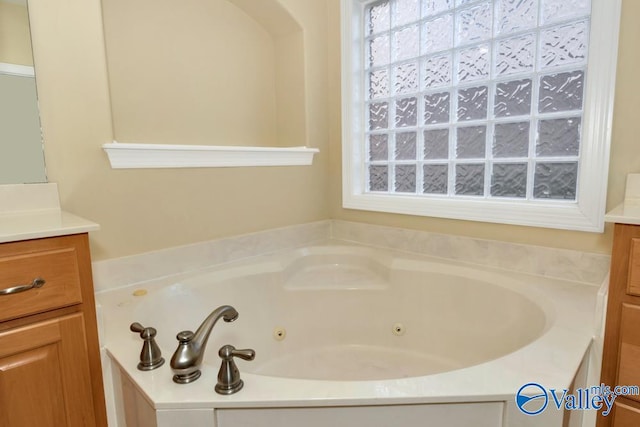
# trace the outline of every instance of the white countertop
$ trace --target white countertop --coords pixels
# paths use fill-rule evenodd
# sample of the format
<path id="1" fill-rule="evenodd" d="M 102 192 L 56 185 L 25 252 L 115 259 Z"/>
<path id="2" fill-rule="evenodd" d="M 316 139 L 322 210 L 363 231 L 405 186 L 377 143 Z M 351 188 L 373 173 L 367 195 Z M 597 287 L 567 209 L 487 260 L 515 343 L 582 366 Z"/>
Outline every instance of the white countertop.
<path id="1" fill-rule="evenodd" d="M 630 201 L 626 201 L 617 206 L 605 215 L 605 222 L 636 225 L 640 225 L 640 204 L 638 201 L 632 200 Z"/>
<path id="2" fill-rule="evenodd" d="M 59 210 L 52 210 L 38 211 L 15 214 L 10 214 L 0 215 L 0 243 L 66 235 L 81 233 L 98 230 L 100 225 L 69 213 Z"/>
<path id="3" fill-rule="evenodd" d="M 626 184 L 624 201 L 605 215 L 605 222 L 636 225 L 640 225 L 640 174 L 628 174 Z"/>
<path id="4" fill-rule="evenodd" d="M 98 230 L 100 225 L 61 210 L 59 200 L 57 184 L 53 183 L 41 183 L 39 184 L 22 184 L 0 185 L 0 243 L 75 234 Z"/>

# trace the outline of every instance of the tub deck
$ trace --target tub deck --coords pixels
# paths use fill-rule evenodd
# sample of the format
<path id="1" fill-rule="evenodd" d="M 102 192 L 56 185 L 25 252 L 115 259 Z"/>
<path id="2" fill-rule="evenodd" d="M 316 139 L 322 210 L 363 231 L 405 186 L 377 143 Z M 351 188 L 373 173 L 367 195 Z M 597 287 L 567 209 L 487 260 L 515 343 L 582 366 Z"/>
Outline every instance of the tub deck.
<path id="1" fill-rule="evenodd" d="M 156 371 L 142 372 L 136 369 L 141 342 L 138 336 L 129 332 L 129 324 L 138 321 L 149 327 L 139 315 L 150 316 L 149 309 L 140 309 L 146 298 L 173 296 L 175 300 L 168 300 L 165 307 L 157 306 L 159 320 L 162 310 L 180 303 L 180 297 L 191 285 L 204 277 L 220 280 L 237 279 L 239 274 L 289 274 L 281 287 L 288 292 L 298 292 L 305 283 L 308 290 L 320 285 L 312 278 L 324 274 L 327 286 L 340 293 L 340 283 L 328 276 L 346 271 L 314 271 L 318 264 L 311 263 L 292 272 L 287 270 L 292 254 L 278 254 L 211 268 L 201 271 L 137 284 L 97 295 L 102 344 L 122 382 L 134 388 L 153 409 L 160 411 L 190 410 L 209 411 L 227 408 L 303 408 L 454 403 L 462 404 L 500 402 L 504 417 L 514 417 L 514 395 L 521 386 L 532 381 L 557 389 L 569 388 L 587 355 L 594 335 L 597 287 L 581 283 L 553 279 L 397 252 L 340 245 L 330 242 L 319 252 L 345 254 L 340 251 L 374 251 L 400 270 L 411 267 L 454 272 L 481 280 L 500 280 L 500 285 L 539 304 L 545 317 L 543 329 L 528 344 L 495 358 L 460 367 L 446 358 L 436 358 L 417 353 L 394 353 L 389 347 L 381 346 L 372 354 L 367 346 L 326 346 L 304 358 L 304 349 L 289 358 L 274 358 L 260 368 L 252 368 L 252 362 L 236 361 L 246 386 L 239 393 L 231 396 L 220 396 L 213 391 L 219 366 L 216 354 L 218 341 L 236 339 L 243 342 L 223 342 L 238 347 L 252 347 L 251 341 L 218 330 L 222 322 L 214 328 L 200 379 L 189 385 L 174 384 L 168 360 L 175 349 L 174 335 L 184 328 L 182 324 L 171 328 L 158 328 L 159 343 L 167 363 Z M 348 273 L 350 292 L 357 292 L 358 286 L 370 287 L 369 291 L 385 288 L 385 272 L 370 266 L 365 270 L 372 280 L 360 284 L 361 275 L 352 270 L 363 267 L 356 263 Z M 355 373 L 348 380 L 324 379 L 337 377 L 324 371 L 327 358 L 343 359 L 345 372 Z M 394 370 L 396 378 L 370 379 L 386 369 L 379 361 L 396 365 L 400 360 L 406 364 Z M 411 365 L 424 366 L 425 362 L 435 367 L 432 373 L 414 377 Z M 313 371 L 316 377 L 301 379 L 297 371 Z M 137 289 L 145 289 L 148 293 L 141 298 L 131 295 Z M 186 328 L 195 330 L 199 323 L 185 319 Z M 212 301 L 210 310 L 230 301 Z M 270 301 L 258 301 L 266 311 Z"/>

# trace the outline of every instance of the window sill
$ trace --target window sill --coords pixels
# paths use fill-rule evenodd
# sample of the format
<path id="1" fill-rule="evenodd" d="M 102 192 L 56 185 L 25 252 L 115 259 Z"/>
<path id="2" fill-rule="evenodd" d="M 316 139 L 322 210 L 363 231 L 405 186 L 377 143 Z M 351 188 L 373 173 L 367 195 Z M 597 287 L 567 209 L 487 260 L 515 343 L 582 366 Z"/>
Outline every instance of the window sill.
<path id="1" fill-rule="evenodd" d="M 565 203 L 555 200 L 531 202 L 524 202 L 516 200 L 488 200 L 483 197 L 452 199 L 434 197 L 422 198 L 396 194 L 392 195 L 370 193 L 364 194 L 352 194 L 345 188 L 343 194 L 343 208 L 442 218 L 477 221 L 505 224 L 549 228 L 602 233 L 604 229 L 604 213 L 600 211 L 588 211 L 589 204 L 581 207 L 577 202 Z"/>
<path id="2" fill-rule="evenodd" d="M 214 167 L 288 166 L 312 165 L 314 154 L 319 152 L 317 148 L 297 147 L 263 147 L 180 145 L 119 143 L 115 141 L 102 146 L 108 156 L 113 169 L 158 168 L 191 168 Z"/>

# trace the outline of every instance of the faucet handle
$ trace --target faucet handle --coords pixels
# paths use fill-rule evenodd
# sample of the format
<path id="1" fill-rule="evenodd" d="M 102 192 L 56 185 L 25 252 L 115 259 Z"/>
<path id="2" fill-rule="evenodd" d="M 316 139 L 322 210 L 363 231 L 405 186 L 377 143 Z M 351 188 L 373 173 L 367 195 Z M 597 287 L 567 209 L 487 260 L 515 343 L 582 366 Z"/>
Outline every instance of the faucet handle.
<path id="1" fill-rule="evenodd" d="M 130 331 L 140 333 L 140 338 L 145 339 L 153 338 L 156 336 L 157 332 L 158 331 L 154 328 L 150 327 L 146 328 L 139 323 L 135 322 L 130 325 Z"/>
<path id="2" fill-rule="evenodd" d="M 140 370 L 147 371 L 155 369 L 163 365 L 165 360 L 161 356 L 161 351 L 155 341 L 155 337 L 157 334 L 157 329 L 150 327 L 143 327 L 139 322 L 135 322 L 130 325 L 130 330 L 133 332 L 139 333 L 141 338 L 144 340 L 143 346 L 140 355 L 140 361 L 137 367 Z"/>
<path id="3" fill-rule="evenodd" d="M 237 349 L 230 345 L 224 345 L 219 351 L 219 356 L 224 360 L 229 360 L 233 357 L 238 357 L 244 360 L 250 361 L 255 359 L 255 351 L 251 349 Z"/>
<path id="4" fill-rule="evenodd" d="M 251 349 L 247 349 L 237 350 L 233 345 L 226 345 L 220 348 L 219 352 L 222 362 L 218 375 L 218 381 L 215 387 L 215 391 L 220 394 L 227 395 L 233 394 L 239 391 L 243 387 L 244 383 L 240 377 L 240 373 L 233 359 L 235 356 L 245 360 L 253 360 L 255 357 L 255 351 Z"/>

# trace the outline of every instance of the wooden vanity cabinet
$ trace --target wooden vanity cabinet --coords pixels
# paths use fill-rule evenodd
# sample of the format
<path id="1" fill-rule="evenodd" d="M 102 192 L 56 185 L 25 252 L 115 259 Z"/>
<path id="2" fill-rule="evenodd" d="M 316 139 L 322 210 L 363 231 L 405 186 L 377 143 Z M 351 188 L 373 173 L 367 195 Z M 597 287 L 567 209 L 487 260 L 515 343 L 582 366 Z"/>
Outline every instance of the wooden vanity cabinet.
<path id="1" fill-rule="evenodd" d="M 0 244 L 0 290 L 30 283 L 40 276 L 46 283 L 41 287 L 7 295 L 0 295 L 0 427 L 63 426 L 86 427 L 107 425 L 95 310 L 94 294 L 87 233 Z"/>
<path id="2" fill-rule="evenodd" d="M 627 385 L 640 386 L 640 225 L 615 224 L 610 280 L 607 308 L 601 382 L 612 387 L 619 385 Z M 640 427 L 640 396 L 617 396 L 612 413 L 605 417 L 600 410 L 598 414 L 597 427 Z"/>

